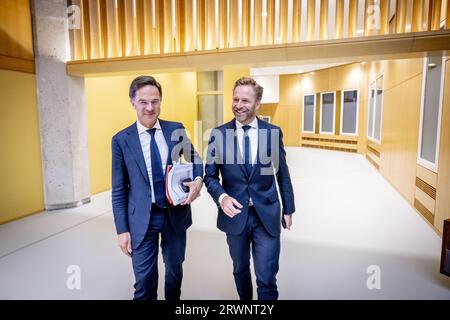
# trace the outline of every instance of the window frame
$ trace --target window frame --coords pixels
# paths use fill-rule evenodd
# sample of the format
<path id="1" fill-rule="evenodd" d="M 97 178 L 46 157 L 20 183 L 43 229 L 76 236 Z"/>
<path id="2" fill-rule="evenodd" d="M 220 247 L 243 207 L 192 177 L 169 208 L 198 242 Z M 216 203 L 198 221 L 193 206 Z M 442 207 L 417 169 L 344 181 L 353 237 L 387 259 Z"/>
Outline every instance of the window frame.
<path id="1" fill-rule="evenodd" d="M 330 91 L 326 92 L 321 92 L 320 95 L 320 111 L 319 116 L 320 114 L 319 121 L 319 133 L 322 134 L 331 135 L 335 135 L 335 131 L 336 113 L 336 91 Z M 323 103 L 323 98 L 322 98 L 324 94 L 328 94 L 331 93 L 333 94 L 333 125 L 332 132 L 327 132 L 322 130 L 322 119 L 323 111 L 322 113 Z"/>
<path id="2" fill-rule="evenodd" d="M 316 113 L 316 106 L 317 104 L 316 100 L 316 95 L 315 93 L 311 93 L 309 94 L 304 94 L 302 97 L 302 133 L 306 133 L 313 134 L 315 133 Z M 313 110 L 314 114 L 313 121 L 313 129 L 312 131 L 308 131 L 304 130 L 304 126 L 305 102 L 305 97 L 307 96 L 311 96 L 311 94 L 314 98 L 314 105 Z"/>
<path id="3" fill-rule="evenodd" d="M 372 117 L 372 133 L 369 133 L 369 126 L 370 112 L 370 108 L 371 92 L 372 86 L 376 87 L 375 85 L 375 81 L 369 83 L 368 91 L 367 108 L 367 119 L 366 124 L 367 128 L 366 133 L 366 137 L 368 140 L 372 139 L 370 134 L 374 135 L 373 134 L 373 114 Z M 374 109 L 372 110 L 375 110 L 375 100 L 374 101 Z M 375 99 L 377 98 L 373 98 Z"/>
<path id="4" fill-rule="evenodd" d="M 436 173 L 438 172 L 439 153 L 440 145 L 440 138 L 442 122 L 442 116 L 444 88 L 445 71 L 446 59 L 447 58 L 444 54 L 442 57 L 442 62 L 440 87 L 439 110 L 438 115 L 437 136 L 436 143 L 435 160 L 435 164 L 425 159 L 421 158 L 423 122 L 424 105 L 426 80 L 427 74 L 427 69 L 429 57 L 425 57 L 423 61 L 422 86 L 421 101 L 419 121 L 419 134 L 418 141 L 417 164 L 418 164 Z"/>
<path id="5" fill-rule="evenodd" d="M 367 129 L 366 133 L 367 139 L 371 141 L 380 145 L 381 145 L 382 135 L 383 110 L 384 90 L 384 72 L 382 72 L 369 84 L 367 108 L 368 113 L 367 114 Z M 377 86 L 376 84 L 379 78 L 383 78 L 381 91 L 382 89 L 382 95 L 380 107 L 381 107 L 380 126 L 380 136 L 379 140 L 374 138 L 375 126 L 375 121 L 376 117 L 375 116 L 376 112 L 377 100 Z M 374 101 L 374 105 L 372 123 L 372 127 L 373 131 L 372 133 L 373 137 L 369 135 L 368 128 L 369 130 L 369 114 L 370 94 L 370 90 L 372 86 L 373 84 L 375 89 Z"/>
<path id="6" fill-rule="evenodd" d="M 345 90 L 341 90 L 341 98 L 340 127 L 340 135 L 358 136 L 359 128 L 358 129 L 359 123 L 359 112 L 360 98 L 359 89 L 343 89 Z M 345 92 L 349 92 L 352 91 L 356 91 L 357 95 L 356 110 L 356 123 L 355 127 L 356 131 L 355 133 L 344 133 L 343 130 L 343 123 L 344 103 L 344 94 Z"/>

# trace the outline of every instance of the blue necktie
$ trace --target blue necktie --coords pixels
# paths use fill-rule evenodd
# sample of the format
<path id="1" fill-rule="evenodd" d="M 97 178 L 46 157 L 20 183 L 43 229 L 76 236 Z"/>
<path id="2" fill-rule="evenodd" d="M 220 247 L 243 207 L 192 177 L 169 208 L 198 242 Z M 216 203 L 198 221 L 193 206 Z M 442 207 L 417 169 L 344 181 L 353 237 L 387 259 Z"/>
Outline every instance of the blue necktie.
<path id="1" fill-rule="evenodd" d="M 243 143 L 244 155 L 244 162 L 246 170 L 249 176 L 252 170 L 252 165 L 250 157 L 251 151 L 250 139 L 248 133 L 250 132 L 248 131 L 251 127 L 248 125 L 246 125 L 241 128 L 244 130 L 244 139 Z"/>
<path id="2" fill-rule="evenodd" d="M 158 207 L 162 208 L 166 207 L 167 203 L 165 192 L 165 180 L 160 153 L 156 142 L 155 137 L 156 128 L 146 130 L 151 135 L 150 150 L 151 162 L 152 174 L 153 186 L 155 198 L 155 202 Z"/>

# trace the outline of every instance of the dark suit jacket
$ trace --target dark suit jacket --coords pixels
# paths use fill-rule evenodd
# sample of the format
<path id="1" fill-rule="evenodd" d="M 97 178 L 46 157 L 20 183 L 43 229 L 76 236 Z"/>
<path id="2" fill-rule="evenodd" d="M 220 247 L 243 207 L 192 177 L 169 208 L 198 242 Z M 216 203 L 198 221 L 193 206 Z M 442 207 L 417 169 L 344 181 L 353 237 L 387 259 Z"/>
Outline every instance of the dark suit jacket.
<path id="1" fill-rule="evenodd" d="M 130 126 L 116 134 L 112 139 L 112 202 L 115 224 L 117 233 L 130 232 L 133 248 L 137 248 L 143 239 L 147 231 L 150 219 L 152 202 L 151 187 L 137 129 L 136 122 Z M 194 149 L 181 123 L 166 121 L 159 119 L 160 125 L 168 147 L 168 155 L 167 164 L 172 164 L 172 161 L 177 161 L 182 154 L 187 162 L 194 162 L 194 179 L 198 176 L 203 177 L 203 165 L 201 159 Z M 183 233 L 192 223 L 191 210 L 190 205 L 183 205 L 173 206 L 169 205 L 168 208 L 170 221 L 176 233 Z M 175 142 L 171 139 L 173 133 Z M 171 155 L 175 156 L 171 160 Z"/>
<path id="2" fill-rule="evenodd" d="M 208 191 L 218 206 L 218 214 L 217 227 L 228 234 L 237 235 L 243 231 L 247 219 L 249 204 L 249 198 L 251 198 L 257 212 L 266 230 L 273 236 L 279 235 L 281 230 L 280 216 L 281 208 L 275 181 L 278 182 L 283 208 L 283 214 L 292 214 L 295 210 L 294 196 L 288 168 L 286 161 L 286 155 L 282 139 L 282 133 L 279 127 L 258 119 L 258 155 L 250 176 L 247 175 L 237 143 L 235 119 L 213 130 L 209 144 L 206 164 L 204 181 Z M 222 193 L 226 193 L 235 199 L 243 205 L 242 212 L 231 218 L 224 213 L 217 202 Z M 219 173 L 223 179 L 220 184 Z M 278 168 L 275 175 L 273 170 Z"/>

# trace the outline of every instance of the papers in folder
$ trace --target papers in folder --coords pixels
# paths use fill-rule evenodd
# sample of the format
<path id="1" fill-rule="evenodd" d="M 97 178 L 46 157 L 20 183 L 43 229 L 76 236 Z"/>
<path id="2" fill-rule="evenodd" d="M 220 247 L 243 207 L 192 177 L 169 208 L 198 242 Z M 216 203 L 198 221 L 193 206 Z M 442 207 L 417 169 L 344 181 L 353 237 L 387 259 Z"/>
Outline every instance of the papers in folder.
<path id="1" fill-rule="evenodd" d="M 166 177 L 166 195 L 170 203 L 175 206 L 181 203 L 188 198 L 188 192 L 183 191 L 187 188 L 183 184 L 184 181 L 193 181 L 193 164 L 191 163 L 181 164 L 183 163 L 176 163 L 168 166 Z"/>

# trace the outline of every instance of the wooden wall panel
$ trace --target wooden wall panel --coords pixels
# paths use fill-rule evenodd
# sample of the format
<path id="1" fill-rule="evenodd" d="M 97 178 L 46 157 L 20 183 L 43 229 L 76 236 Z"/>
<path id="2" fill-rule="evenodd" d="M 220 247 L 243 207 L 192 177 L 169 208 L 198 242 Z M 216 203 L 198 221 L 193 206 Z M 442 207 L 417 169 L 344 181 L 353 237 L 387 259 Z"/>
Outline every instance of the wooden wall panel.
<path id="1" fill-rule="evenodd" d="M 301 16 L 301 0 L 293 0 L 293 14 L 292 23 L 293 21 L 292 30 L 292 42 L 299 42 L 300 40 L 300 36 Z"/>
<path id="2" fill-rule="evenodd" d="M 238 45 L 239 40 L 238 29 L 238 0 L 229 0 L 229 7 L 230 11 L 229 18 L 229 31 L 230 33 L 228 42 L 230 47 L 237 47 Z"/>
<path id="3" fill-rule="evenodd" d="M 422 74 L 423 63 L 423 59 L 402 59 L 404 60 L 399 60 L 385 61 L 384 70 L 388 70 L 384 78 L 384 89 L 387 90 L 392 88 L 403 82 L 407 81 L 412 78 Z"/>
<path id="4" fill-rule="evenodd" d="M 335 91 L 335 135 L 340 135 L 340 130 L 341 112 L 341 91 Z"/>
<path id="5" fill-rule="evenodd" d="M 344 139 L 357 140 L 357 145 L 348 146 L 339 142 L 332 143 L 328 142 L 309 142 L 309 144 L 330 145 L 354 149 L 356 148 L 362 153 L 363 147 L 359 138 L 355 138 L 351 136 L 339 135 L 340 109 L 340 91 L 344 89 L 356 89 L 361 92 L 365 92 L 359 83 L 363 83 L 361 72 L 361 64 L 357 63 L 317 71 L 312 73 L 284 75 L 280 75 L 280 99 L 278 104 L 263 105 L 260 111 L 260 114 L 271 116 L 273 123 L 282 127 L 285 137 L 286 142 L 291 146 L 300 146 L 302 142 L 302 136 L 313 137 L 327 139 Z M 336 91 L 336 108 L 335 129 L 337 134 L 329 135 L 323 135 L 319 134 L 319 124 L 320 92 L 328 92 L 331 91 Z M 316 134 L 302 134 L 302 104 L 303 94 L 317 93 L 316 100 Z M 362 108 L 362 103 L 360 100 L 359 127 L 363 124 L 363 117 L 365 114 Z"/>
<path id="6" fill-rule="evenodd" d="M 279 84 L 280 92 L 280 104 L 284 105 L 293 106 L 299 106 L 301 102 L 301 98 L 300 94 L 301 94 L 300 84 L 301 79 L 300 75 L 294 74 L 292 75 L 281 75 L 279 80 L 280 80 Z"/>
<path id="7" fill-rule="evenodd" d="M 349 7 L 348 26 L 348 37 L 354 37 L 356 36 L 357 22 L 357 0 L 349 0 Z"/>
<path id="8" fill-rule="evenodd" d="M 381 145 L 376 145 L 381 153 L 380 171 L 403 196 L 413 205 L 417 204 L 417 200 L 421 201 L 421 206 L 427 208 L 425 216 L 428 222 L 433 225 L 436 230 L 442 234 L 443 220 L 450 218 L 450 111 L 450 61 L 446 60 L 446 68 L 442 120 L 438 174 L 436 179 L 436 174 L 418 165 L 417 160 L 419 127 L 422 86 L 422 59 L 411 59 L 407 60 L 395 60 L 369 63 L 366 67 L 367 76 L 369 83 L 380 74 L 384 74 L 384 90 Z M 416 189 L 416 176 L 432 186 L 436 185 L 436 201 Z"/>
<path id="9" fill-rule="evenodd" d="M 444 0 L 442 1 L 441 10 L 441 19 L 440 17 L 441 22 L 446 20 L 446 19 L 448 16 L 448 12 L 449 0 Z"/>
<path id="10" fill-rule="evenodd" d="M 344 28 L 344 1 L 342 0 L 337 0 L 336 3 L 336 13 L 335 28 L 335 32 L 333 36 L 332 34 L 332 38 L 343 38 Z"/>
<path id="11" fill-rule="evenodd" d="M 222 48 L 226 48 L 227 46 L 227 4 L 226 0 L 219 0 L 219 42 L 220 40 L 219 47 Z"/>
<path id="12" fill-rule="evenodd" d="M 271 123 L 273 123 L 275 125 L 282 126 L 280 125 L 285 126 L 285 124 L 281 123 L 281 122 L 278 116 L 277 111 L 278 104 L 263 104 L 258 112 L 258 115 L 270 116 L 271 118 Z"/>
<path id="13" fill-rule="evenodd" d="M 334 90 L 353 89 L 358 89 L 355 86 L 359 87 L 360 80 L 364 77 L 363 76 L 360 63 L 355 63 L 353 64 L 349 64 L 333 68 L 328 69 L 329 71 L 329 85 L 333 88 L 337 88 Z"/>
<path id="14" fill-rule="evenodd" d="M 102 37 L 101 20 L 101 16 L 100 5 L 101 1 L 95 0 L 89 0 L 85 3 L 87 3 L 87 7 L 89 11 L 89 19 L 90 41 L 90 57 L 103 57 L 104 55 L 103 47 L 102 43 L 103 41 Z"/>
<path id="15" fill-rule="evenodd" d="M 215 1 L 206 1 L 205 4 L 205 43 L 206 41 L 205 48 L 206 50 L 212 49 L 216 47 L 215 25 Z"/>
<path id="16" fill-rule="evenodd" d="M 396 6 L 395 23 L 396 29 L 396 33 L 403 33 L 405 32 L 405 28 L 407 12 L 407 1 L 403 0 L 404 1 L 397 1 Z"/>
<path id="17" fill-rule="evenodd" d="M 280 14 L 279 20 L 280 18 L 279 29 L 279 43 L 287 43 L 288 41 L 288 0 L 280 0 Z"/>
<path id="18" fill-rule="evenodd" d="M 446 17 L 446 25 L 445 23 L 446 29 L 450 29 L 450 1 L 448 0 L 447 0 Z"/>
<path id="19" fill-rule="evenodd" d="M 274 27 L 275 19 L 275 0 L 266 0 L 267 2 L 267 22 L 266 27 L 266 43 L 269 44 L 274 44 L 274 40 L 275 25 Z"/>
<path id="20" fill-rule="evenodd" d="M 258 114 L 272 117 L 271 118 L 271 123 L 281 127 L 284 136 L 283 141 L 286 146 L 300 146 L 300 130 L 299 132 L 301 117 L 301 109 L 297 106 L 290 105 L 272 104 L 263 104 L 258 113 Z"/>
<path id="21" fill-rule="evenodd" d="M 73 53 L 73 60 L 83 60 L 114 57 L 141 56 L 151 54 L 185 52 L 254 46 L 300 42 L 302 32 L 305 41 L 340 39 L 344 37 L 369 36 L 389 33 L 389 1 L 380 1 L 380 29 L 374 29 L 370 19 L 365 14 L 362 34 L 357 34 L 358 10 L 358 0 L 336 0 L 333 13 L 329 12 L 329 0 L 307 1 L 306 12 L 305 31 L 300 31 L 303 0 L 141 0 L 72 0 L 73 4 L 79 5 L 82 11 L 82 30 L 71 30 Z M 447 0 L 417 0 L 397 1 L 393 33 L 429 30 L 439 30 L 440 23 L 448 14 Z M 375 0 L 362 1 L 366 9 L 375 4 Z M 330 20 L 335 22 L 333 28 L 329 27 Z M 288 10 L 288 3 L 292 3 L 292 11 Z M 331 13 L 336 19 L 328 19 Z M 122 49 L 118 51 L 119 41 Z M 9 4 L 13 0 L 4 0 Z M 289 31 L 292 27 L 291 37 Z"/>
<path id="22" fill-rule="evenodd" d="M 411 31 L 414 32 L 418 32 L 423 30 L 423 22 L 424 24 L 423 18 L 424 4 L 424 0 L 415 0 L 413 3 L 413 13 Z"/>
<path id="23" fill-rule="evenodd" d="M 300 145 L 301 111 L 300 104 L 301 104 L 300 77 L 295 74 L 293 75 L 281 75 L 280 78 L 280 89 L 280 100 L 278 104 L 273 104 L 263 105 L 259 114 L 270 115 L 273 123 L 281 127 L 284 134 L 284 143 L 289 146 L 298 146 Z"/>
<path id="24" fill-rule="evenodd" d="M 389 34 L 389 1 L 381 1 L 380 6 L 380 34 Z"/>
<path id="25" fill-rule="evenodd" d="M 384 92 L 383 102 L 382 127 L 381 139 L 382 147 L 380 171 L 412 205 L 414 200 L 416 170 L 417 148 L 421 96 L 422 76 L 419 74 L 407 80 L 393 85 L 391 81 L 391 87 L 387 86 Z M 387 80 L 396 72 L 403 72 L 399 69 L 397 64 L 403 65 L 403 61 L 390 61 L 386 66 L 384 71 Z M 397 80 L 402 76 L 396 76 Z"/>
<path id="26" fill-rule="evenodd" d="M 34 73 L 34 59 L 32 33 L 32 24 L 29 0 L 2 0 L 0 3 L 0 69 L 5 69 L 25 72 L 30 73 Z"/>
<path id="27" fill-rule="evenodd" d="M 442 4 L 442 0 L 429 0 L 430 5 L 430 9 L 429 13 L 431 20 L 431 30 L 438 30 L 440 29 L 441 9 Z"/>
<path id="28" fill-rule="evenodd" d="M 328 39 L 328 0 L 320 0 L 320 13 L 319 34 L 319 38 L 320 40 L 324 40 Z"/>
<path id="29" fill-rule="evenodd" d="M 0 147 L 3 151 L 0 160 L 0 188 L 1 192 L 0 201 L 0 224 L 20 218 L 26 215 L 44 210 L 44 185 L 42 169 L 42 161 L 40 139 L 40 132 L 36 82 L 36 75 L 4 70 L 0 70 L 0 97 L 1 101 L 0 114 Z"/>
<path id="30" fill-rule="evenodd" d="M 315 38 L 315 5 L 314 1 L 307 1 L 307 26 L 306 24 L 307 32 L 307 41 L 313 41 Z"/>
<path id="31" fill-rule="evenodd" d="M 253 38 L 254 44 L 259 43 L 263 44 L 262 23 L 262 18 L 263 20 L 262 13 L 262 0 L 255 0 L 254 3 L 254 36 Z"/>
<path id="32" fill-rule="evenodd" d="M 437 174 L 434 172 L 420 165 L 417 165 L 416 174 L 416 176 L 431 186 L 435 188 L 437 187 Z"/>

